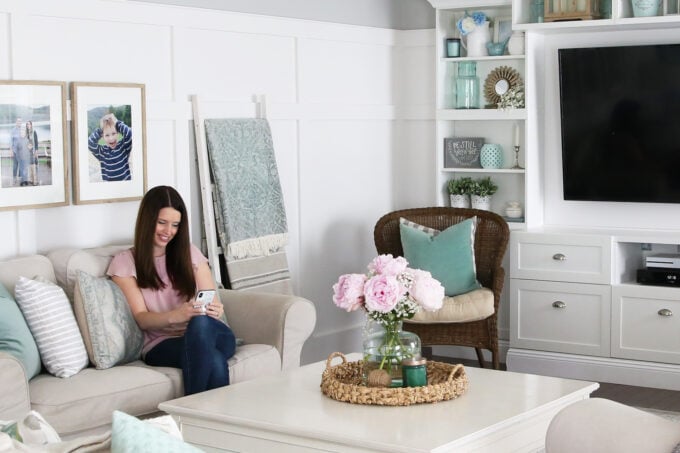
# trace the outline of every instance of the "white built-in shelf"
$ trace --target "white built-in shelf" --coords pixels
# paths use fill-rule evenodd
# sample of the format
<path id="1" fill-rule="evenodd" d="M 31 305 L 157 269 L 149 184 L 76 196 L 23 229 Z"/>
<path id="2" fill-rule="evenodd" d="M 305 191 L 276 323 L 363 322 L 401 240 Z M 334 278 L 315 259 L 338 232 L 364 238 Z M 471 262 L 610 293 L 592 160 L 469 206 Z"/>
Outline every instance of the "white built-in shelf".
<path id="1" fill-rule="evenodd" d="M 526 119 L 526 109 L 509 109 L 505 110 L 493 109 L 438 109 L 436 112 L 436 120 L 469 120 L 473 121 L 484 120 L 522 120 Z"/>
<path id="2" fill-rule="evenodd" d="M 526 169 L 522 169 L 502 168 L 498 169 L 486 168 L 444 168 L 440 171 L 446 172 L 457 173 L 494 173 L 517 174 L 521 174 L 525 173 Z"/>
<path id="3" fill-rule="evenodd" d="M 450 62 L 473 61 L 479 62 L 484 61 L 522 60 L 526 59 L 524 55 L 503 55 L 501 56 L 495 56 L 473 57 L 443 57 L 440 59 L 444 62 Z"/>

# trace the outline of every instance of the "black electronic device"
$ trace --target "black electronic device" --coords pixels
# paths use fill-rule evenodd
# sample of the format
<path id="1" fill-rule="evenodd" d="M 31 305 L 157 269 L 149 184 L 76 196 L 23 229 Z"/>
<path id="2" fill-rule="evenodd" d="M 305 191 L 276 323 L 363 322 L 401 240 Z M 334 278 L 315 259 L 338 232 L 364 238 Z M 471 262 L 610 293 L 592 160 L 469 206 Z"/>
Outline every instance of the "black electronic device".
<path id="1" fill-rule="evenodd" d="M 637 282 L 641 284 L 669 286 L 680 286 L 680 270 L 664 268 L 646 268 L 646 269 L 637 269 Z"/>
<path id="2" fill-rule="evenodd" d="M 564 200 L 631 202 L 680 203 L 680 178 L 677 173 L 680 166 L 680 61 L 680 44 L 643 45 L 558 49 L 560 93 L 563 184 Z"/>

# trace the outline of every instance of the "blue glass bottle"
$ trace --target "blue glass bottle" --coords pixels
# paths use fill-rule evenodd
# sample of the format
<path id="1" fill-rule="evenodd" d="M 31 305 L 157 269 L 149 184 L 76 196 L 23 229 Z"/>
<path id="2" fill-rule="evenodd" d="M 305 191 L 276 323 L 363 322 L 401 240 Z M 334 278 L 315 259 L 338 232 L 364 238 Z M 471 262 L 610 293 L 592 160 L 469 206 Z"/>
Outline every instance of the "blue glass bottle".
<path id="1" fill-rule="evenodd" d="M 480 108 L 480 81 L 476 74 L 476 61 L 464 61 L 458 63 L 458 73 L 455 84 L 455 109 L 475 109 Z"/>

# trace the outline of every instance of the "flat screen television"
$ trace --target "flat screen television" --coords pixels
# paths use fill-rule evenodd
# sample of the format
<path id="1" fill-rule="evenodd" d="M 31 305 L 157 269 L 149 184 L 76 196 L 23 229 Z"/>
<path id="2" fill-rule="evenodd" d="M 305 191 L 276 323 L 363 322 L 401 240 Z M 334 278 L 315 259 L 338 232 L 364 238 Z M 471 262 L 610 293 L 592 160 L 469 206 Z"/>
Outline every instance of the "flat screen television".
<path id="1" fill-rule="evenodd" d="M 564 200 L 631 202 L 680 203 L 680 44 L 654 45 L 558 49 L 560 94 L 563 179 Z"/>

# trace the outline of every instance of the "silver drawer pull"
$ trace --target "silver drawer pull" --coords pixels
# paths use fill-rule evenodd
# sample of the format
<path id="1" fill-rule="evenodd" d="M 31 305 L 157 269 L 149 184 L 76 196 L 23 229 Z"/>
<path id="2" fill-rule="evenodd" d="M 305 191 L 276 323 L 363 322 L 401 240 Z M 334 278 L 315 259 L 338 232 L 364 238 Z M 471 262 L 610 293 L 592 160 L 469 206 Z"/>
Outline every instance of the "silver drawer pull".
<path id="1" fill-rule="evenodd" d="M 567 259 L 565 255 L 561 253 L 558 253 L 552 256 L 553 260 L 560 261 L 564 261 Z"/>
<path id="2" fill-rule="evenodd" d="M 566 303 L 565 303 L 562 301 L 556 301 L 552 303 L 552 307 L 560 309 L 566 308 Z"/>
<path id="3" fill-rule="evenodd" d="M 658 311 L 658 315 L 668 317 L 673 316 L 673 314 L 671 310 L 665 308 Z"/>

